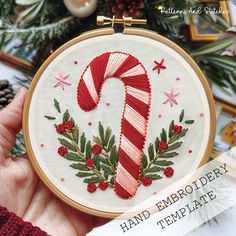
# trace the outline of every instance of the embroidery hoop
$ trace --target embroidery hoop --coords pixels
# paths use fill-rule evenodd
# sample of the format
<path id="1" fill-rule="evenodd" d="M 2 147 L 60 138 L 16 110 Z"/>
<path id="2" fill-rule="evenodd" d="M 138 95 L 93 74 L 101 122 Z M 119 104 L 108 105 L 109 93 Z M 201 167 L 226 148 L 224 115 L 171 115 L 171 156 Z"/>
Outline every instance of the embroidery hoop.
<path id="1" fill-rule="evenodd" d="M 28 122 L 29 116 L 29 110 L 31 102 L 32 97 L 37 84 L 40 78 L 44 71 L 51 62 L 61 53 L 73 45 L 91 38 L 103 36 L 108 36 L 114 34 L 115 32 L 113 28 L 107 28 L 105 29 L 94 30 L 83 34 L 68 42 L 55 51 L 44 63 L 38 71 L 35 76 L 32 83 L 27 95 L 24 107 L 23 118 L 23 130 L 25 143 L 28 154 L 31 162 L 35 171 L 42 181 L 53 194 L 66 203 L 73 207 L 86 213 L 102 217 L 109 218 L 114 218 L 118 216 L 124 212 L 115 212 L 103 211 L 86 206 L 74 201 L 58 189 L 54 185 L 45 174 L 41 168 L 33 151 L 29 135 L 29 126 Z M 210 135 L 205 153 L 201 161 L 199 167 L 208 162 L 209 157 L 214 141 L 215 129 L 216 123 L 215 118 L 215 114 L 214 101 L 208 84 L 203 74 L 191 57 L 182 49 L 174 43 L 167 39 L 151 31 L 143 29 L 131 28 L 125 28 L 122 35 L 135 35 L 155 40 L 162 43 L 166 45 L 177 52 L 192 68 L 198 77 L 205 91 L 207 97 L 210 114 Z"/>

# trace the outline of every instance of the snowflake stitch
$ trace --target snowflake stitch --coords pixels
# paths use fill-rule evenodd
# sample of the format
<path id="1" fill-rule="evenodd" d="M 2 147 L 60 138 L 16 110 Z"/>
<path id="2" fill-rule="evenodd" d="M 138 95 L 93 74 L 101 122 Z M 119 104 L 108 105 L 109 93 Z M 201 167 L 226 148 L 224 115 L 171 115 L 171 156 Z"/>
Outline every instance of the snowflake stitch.
<path id="1" fill-rule="evenodd" d="M 54 85 L 54 89 L 55 88 L 59 86 L 61 86 L 62 90 L 66 89 L 65 88 L 65 86 L 71 86 L 71 83 L 67 82 L 66 80 L 69 78 L 70 74 L 64 75 L 60 74 L 59 76 L 55 76 L 55 78 L 58 82 Z"/>
<path id="2" fill-rule="evenodd" d="M 161 62 L 158 62 L 154 60 L 155 65 L 156 64 L 154 68 L 151 70 L 157 70 L 157 73 L 160 74 L 161 69 L 166 69 L 166 66 L 164 66 L 163 62 L 164 64 L 164 59 L 162 58 Z"/>
<path id="3" fill-rule="evenodd" d="M 162 103 L 165 104 L 169 102 L 171 106 L 172 108 L 174 103 L 175 104 L 178 105 L 178 101 L 177 103 L 176 97 L 181 93 L 177 92 L 175 94 L 172 87 L 171 92 L 164 92 L 164 93 L 167 97 L 167 99 Z"/>

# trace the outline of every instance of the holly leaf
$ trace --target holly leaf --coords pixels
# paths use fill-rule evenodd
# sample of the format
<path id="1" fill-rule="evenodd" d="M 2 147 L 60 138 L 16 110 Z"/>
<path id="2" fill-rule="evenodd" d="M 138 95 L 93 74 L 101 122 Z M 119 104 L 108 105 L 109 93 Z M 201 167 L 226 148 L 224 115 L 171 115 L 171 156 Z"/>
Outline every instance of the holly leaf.
<path id="1" fill-rule="evenodd" d="M 83 154 L 85 150 L 86 141 L 86 138 L 84 132 L 83 132 L 80 138 L 80 149 Z"/>
<path id="2" fill-rule="evenodd" d="M 94 173 L 82 172 L 78 172 L 76 175 L 76 176 L 81 177 L 88 177 L 96 175 Z"/>
<path id="3" fill-rule="evenodd" d="M 166 142 L 167 142 L 167 134 L 164 128 L 163 127 L 161 134 L 160 133 L 161 141 Z"/>
<path id="4" fill-rule="evenodd" d="M 154 149 L 153 144 L 150 143 L 148 147 L 149 160 L 152 161 L 154 158 Z"/>
<path id="5" fill-rule="evenodd" d="M 70 150 L 75 152 L 76 150 L 76 148 L 69 142 L 65 139 L 58 138 L 59 141 L 62 146 L 64 146 Z"/>
<path id="6" fill-rule="evenodd" d="M 64 122 L 68 121 L 70 117 L 70 112 L 69 114 L 68 108 L 65 113 L 63 115 L 63 122 Z"/>
<path id="7" fill-rule="evenodd" d="M 163 178 L 159 175 L 155 174 L 151 174 L 147 175 L 147 176 L 152 178 L 152 180 L 158 180 Z"/>
<path id="8" fill-rule="evenodd" d="M 75 169 L 77 169 L 83 171 L 90 171 L 90 169 L 89 169 L 84 165 L 86 164 L 78 163 L 74 163 L 69 166 Z"/>
<path id="9" fill-rule="evenodd" d="M 77 125 L 76 124 L 73 130 L 72 129 L 72 134 L 73 138 L 77 145 L 79 141 L 79 129 Z"/>
<path id="10" fill-rule="evenodd" d="M 176 152 L 171 152 L 169 153 L 160 153 L 162 154 L 158 155 L 158 158 L 171 158 L 176 156 L 180 154 Z"/>
<path id="11" fill-rule="evenodd" d="M 54 106 L 59 113 L 61 113 L 60 105 L 58 101 L 54 98 Z"/>
<path id="12" fill-rule="evenodd" d="M 100 138 L 102 142 L 102 145 L 104 148 L 105 144 L 104 130 L 103 126 L 99 120 L 99 132 Z"/>
<path id="13" fill-rule="evenodd" d="M 88 178 L 84 179 L 84 183 L 99 183 L 101 181 L 99 177 L 90 177 L 92 178 Z"/>
<path id="14" fill-rule="evenodd" d="M 146 171 L 149 173 L 158 172 L 162 170 L 162 168 L 157 166 L 154 166 L 148 169 L 150 170 Z"/>
<path id="15" fill-rule="evenodd" d="M 183 108 L 179 117 L 179 122 L 182 122 L 184 117 L 184 110 Z"/>
<path id="16" fill-rule="evenodd" d="M 142 168 L 143 169 L 145 169 L 147 167 L 148 163 L 147 156 L 143 153 L 141 162 Z"/>
<path id="17" fill-rule="evenodd" d="M 107 146 L 109 140 L 111 136 L 112 131 L 110 127 L 107 127 L 107 128 L 105 132 L 104 145 L 105 146 Z"/>
<path id="18" fill-rule="evenodd" d="M 45 115 L 44 117 L 49 120 L 55 120 L 57 118 L 54 117 Z"/>
<path id="19" fill-rule="evenodd" d="M 86 157 L 87 159 L 91 158 L 92 154 L 92 151 L 91 144 L 90 140 L 89 140 L 86 145 Z"/>
<path id="20" fill-rule="evenodd" d="M 169 126 L 169 135 L 168 133 L 169 138 L 171 138 L 173 134 L 174 120 L 172 120 Z"/>
<path id="21" fill-rule="evenodd" d="M 108 146 L 107 151 L 109 152 L 115 143 L 115 135 L 113 135 L 110 140 Z"/>

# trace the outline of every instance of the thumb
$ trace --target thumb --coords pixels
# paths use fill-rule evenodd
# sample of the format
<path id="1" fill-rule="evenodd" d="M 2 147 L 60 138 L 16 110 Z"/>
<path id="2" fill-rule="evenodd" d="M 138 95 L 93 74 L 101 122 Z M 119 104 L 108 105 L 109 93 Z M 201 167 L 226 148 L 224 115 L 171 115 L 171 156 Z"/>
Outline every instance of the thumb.
<path id="1" fill-rule="evenodd" d="M 27 91 L 26 89 L 22 87 L 18 91 L 13 101 L 6 108 L 1 111 L 0 112 L 0 145 L 3 150 L 5 155 L 8 155 L 12 148 L 15 142 L 15 137 L 21 128 L 23 106 L 25 98 Z"/>

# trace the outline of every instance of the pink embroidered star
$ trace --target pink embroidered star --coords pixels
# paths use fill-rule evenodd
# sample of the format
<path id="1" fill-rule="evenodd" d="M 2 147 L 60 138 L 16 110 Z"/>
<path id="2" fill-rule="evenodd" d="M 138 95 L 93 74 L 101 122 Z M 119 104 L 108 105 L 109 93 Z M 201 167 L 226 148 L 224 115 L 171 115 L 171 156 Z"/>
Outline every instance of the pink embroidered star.
<path id="1" fill-rule="evenodd" d="M 179 94 L 179 92 L 174 93 L 173 89 L 172 87 L 171 92 L 164 92 L 164 93 L 167 97 L 167 99 L 162 103 L 165 104 L 169 102 L 171 106 L 172 108 L 174 103 L 175 104 L 178 105 L 178 103 L 176 99 L 176 98 Z"/>
<path id="2" fill-rule="evenodd" d="M 59 86 L 61 86 L 62 90 L 64 90 L 66 85 L 69 86 L 72 84 L 66 81 L 69 77 L 71 75 L 69 74 L 68 74 L 64 76 L 63 75 L 55 76 L 55 78 L 58 82 L 54 85 L 54 89 L 55 88 Z"/>
<path id="3" fill-rule="evenodd" d="M 161 69 L 166 69 L 166 66 L 163 65 L 164 61 L 163 57 L 161 61 L 162 62 L 158 62 L 154 60 L 155 65 L 156 64 L 154 68 L 151 70 L 157 70 L 157 73 L 160 74 Z"/>

